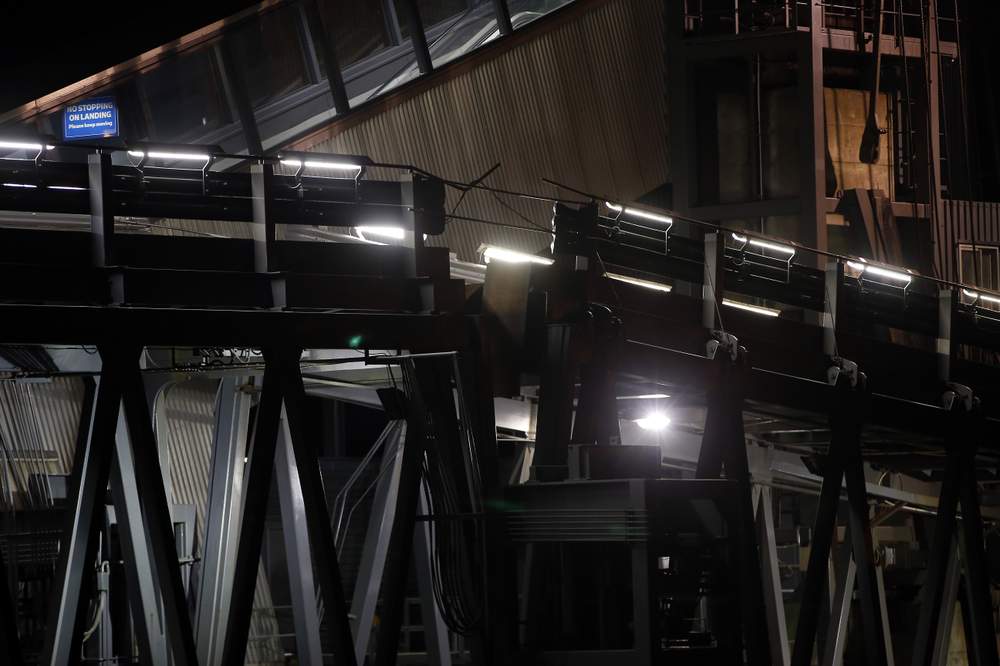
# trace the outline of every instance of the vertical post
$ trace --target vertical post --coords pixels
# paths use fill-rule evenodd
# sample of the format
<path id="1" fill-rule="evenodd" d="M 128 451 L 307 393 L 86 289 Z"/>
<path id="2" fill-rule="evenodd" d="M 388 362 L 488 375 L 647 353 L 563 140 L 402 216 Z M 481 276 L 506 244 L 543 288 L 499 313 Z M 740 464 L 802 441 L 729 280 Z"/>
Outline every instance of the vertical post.
<path id="1" fill-rule="evenodd" d="M 825 666 L 842 666 L 847 639 L 848 624 L 854 591 L 857 569 L 852 553 L 851 543 L 844 543 L 842 562 L 839 568 L 837 584 L 835 590 L 835 597 L 830 619 L 830 626 L 827 633 L 827 640 L 821 664 Z M 848 532 L 848 540 L 853 543 L 853 536 Z"/>
<path id="2" fill-rule="evenodd" d="M 947 656 L 949 648 L 961 576 L 961 569 L 958 545 L 953 543 L 951 549 L 945 577 L 944 590 L 934 642 L 930 666 L 947 666 L 948 660 Z"/>
<path id="3" fill-rule="evenodd" d="M 821 0 L 809 0 L 810 16 L 810 31 L 799 33 L 801 38 L 798 54 L 799 71 L 798 79 L 801 120 L 800 159 L 801 234 L 800 240 L 810 246 L 822 251 L 827 249 L 826 210 L 825 108 L 823 78 L 823 7 L 825 3 Z"/>
<path id="4" fill-rule="evenodd" d="M 990 582 L 987 566 L 982 528 L 983 523 L 978 494 L 978 485 L 975 474 L 975 441 L 967 441 L 962 452 L 963 466 L 959 497 L 962 513 L 962 539 L 966 587 L 968 594 L 968 607 L 972 636 L 967 638 L 970 661 L 978 666 L 998 666 L 996 630 L 994 626 Z"/>
<path id="5" fill-rule="evenodd" d="M 773 659 L 781 659 L 776 666 L 788 666 L 790 658 L 788 635 L 779 569 L 779 559 L 777 553 L 771 487 L 761 485 L 757 509 L 758 515 L 758 540 L 761 545 L 763 564 L 764 599 L 767 610 L 767 621 L 770 643 L 770 649 Z"/>
<path id="6" fill-rule="evenodd" d="M 263 149 L 262 142 L 243 73 L 238 69 L 229 39 L 224 38 L 218 51 L 224 88 L 228 93 L 229 101 L 233 104 L 243 132 L 248 154 L 261 156 Z"/>
<path id="7" fill-rule="evenodd" d="M 111 154 L 102 150 L 88 155 L 88 170 L 91 217 L 91 237 L 92 245 L 91 258 L 93 266 L 102 267 L 114 264 L 114 209 L 112 185 L 112 165 Z"/>
<path id="8" fill-rule="evenodd" d="M 194 665 L 198 663 L 193 631 L 187 605 L 177 554 L 173 525 L 169 509 L 157 452 L 157 445 L 151 423 L 141 376 L 136 358 L 132 358 L 130 366 L 124 368 L 122 403 L 135 466 L 136 481 L 142 491 L 139 495 L 142 509 L 144 525 L 148 533 L 152 558 L 160 584 L 159 589 L 162 598 L 167 641 L 177 662 Z"/>
<path id="9" fill-rule="evenodd" d="M 344 83 L 333 36 L 326 26 L 316 0 L 310 0 L 303 5 L 306 20 L 313 42 L 323 54 L 323 64 L 327 81 L 337 114 L 343 114 L 349 111 L 349 102 Z"/>
<path id="10" fill-rule="evenodd" d="M 276 451 L 276 476 L 293 612 L 298 663 L 304 666 L 322 666 L 319 620 L 312 567 L 312 557 L 307 527 L 304 523 L 306 515 L 299 478 L 299 470 L 291 442 L 286 417 L 279 428 L 279 440 Z"/>
<path id="11" fill-rule="evenodd" d="M 932 221 L 937 225 L 943 224 L 944 216 L 944 201 L 942 196 L 941 133 L 939 34 L 938 25 L 937 0 L 926 0 L 927 12 L 927 49 L 923 64 L 926 69 L 928 126 L 930 149 L 930 173 L 932 182 L 928 183 L 930 194 L 929 202 L 933 208 Z M 953 251 L 949 247 L 948 252 Z M 941 270 L 946 268 L 942 265 Z"/>
<path id="12" fill-rule="evenodd" d="M 243 493 L 243 472 L 249 422 L 250 394 L 241 389 L 242 377 L 226 376 L 220 382 L 216 400 L 211 465 L 200 588 L 197 598 L 197 633 L 199 662 L 203 664 L 219 663 L 226 630 L 232 586 L 233 562 L 239 537 L 239 510 Z"/>
<path id="13" fill-rule="evenodd" d="M 113 443 L 121 398 L 121 386 L 117 375 L 120 365 L 109 349 L 101 347 L 99 352 L 103 361 L 102 380 L 98 389 L 86 441 L 77 448 L 74 475 L 76 482 L 67 513 L 67 524 L 61 545 L 54 581 L 56 598 L 51 606 L 43 663 L 58 666 L 69 663 L 77 657 L 73 652 L 82 628 L 77 625 L 77 611 L 81 598 L 84 573 L 93 536 L 92 529 L 95 513 L 102 510 L 113 457 Z"/>
<path id="14" fill-rule="evenodd" d="M 244 480 L 244 496 L 233 578 L 233 584 L 221 663 L 227 666 L 243 666 L 246 652 L 265 521 L 260 518 L 265 514 L 272 477 L 282 400 L 279 369 L 273 361 L 274 350 L 268 349 L 264 351 L 266 363 L 261 398 L 257 412 Z"/>
<path id="15" fill-rule="evenodd" d="M 355 655 L 358 664 L 363 664 L 367 653 L 389 544 L 389 540 L 395 513 L 404 442 L 406 435 L 406 421 L 391 421 L 387 426 L 384 435 L 387 439 L 384 445 L 378 480 L 368 524 L 351 608 L 355 626 Z"/>
<path id="16" fill-rule="evenodd" d="M 964 444 L 966 429 L 961 415 L 953 412 L 950 416 L 950 434 L 947 444 L 949 455 L 946 461 L 945 474 L 941 487 L 937 513 L 925 580 L 921 592 L 920 610 L 914 639 L 911 666 L 927 666 L 932 656 L 932 642 L 935 636 L 944 594 L 947 569 L 955 531 L 961 467 L 959 458 L 951 452 L 953 448 Z"/>
<path id="17" fill-rule="evenodd" d="M 509 10 L 505 0 L 492 0 L 497 21 L 498 31 L 501 36 L 506 36 L 512 34 L 513 30 Z"/>
<path id="18" fill-rule="evenodd" d="M 383 581 L 383 608 L 376 646 L 375 666 L 394 666 L 397 658 L 400 629 L 402 625 L 407 577 L 409 571 L 417 504 L 421 478 L 421 467 L 424 454 L 424 439 L 428 434 L 424 426 L 426 411 L 420 395 L 416 393 L 405 400 L 408 426 L 404 447 L 397 502 Z"/>
<path id="19" fill-rule="evenodd" d="M 832 433 L 829 454 L 824 458 L 823 479 L 813 530 L 807 570 L 803 581 L 798 624 L 791 659 L 792 666 L 807 666 L 811 663 L 819 618 L 823 583 L 828 571 L 828 564 L 842 485 L 844 466 L 843 450 L 859 432 L 858 416 L 852 406 L 849 396 L 850 386 L 845 376 L 835 390 L 834 407 L 830 417 Z"/>
<path id="20" fill-rule="evenodd" d="M 571 434 L 573 396 L 575 371 L 572 361 L 572 342 L 574 326 L 568 323 L 551 323 L 546 326 L 546 346 L 539 392 L 538 420 L 535 455 L 533 460 L 532 473 L 533 478 L 540 481 L 552 481 L 565 480 L 568 473 L 568 445 Z"/>
<path id="21" fill-rule="evenodd" d="M 420 73 L 424 75 L 429 74 L 433 69 L 432 62 L 427 43 L 426 36 L 420 15 L 417 0 L 403 0 L 403 8 L 410 31 L 410 37 L 415 57 Z"/>
<path id="22" fill-rule="evenodd" d="M 665 2 L 664 14 L 666 41 L 666 71 L 670 124 L 670 152 L 673 169 L 673 208 L 682 214 L 687 213 L 695 199 L 694 184 L 691 179 L 691 174 L 697 174 L 694 145 L 693 96 L 691 92 L 689 64 L 685 42 L 685 2 Z"/>
<path id="23" fill-rule="evenodd" d="M 280 356 L 281 386 L 287 420 L 288 437 L 293 451 L 310 546 L 316 561 L 321 564 L 316 569 L 324 602 L 325 616 L 333 650 L 342 664 L 352 666 L 356 665 L 353 641 L 336 549 L 331 528 L 331 523 L 319 469 L 316 442 L 308 439 L 305 421 L 302 411 L 305 400 L 305 392 L 299 368 L 301 348 L 283 349 Z"/>
<path id="24" fill-rule="evenodd" d="M 713 331 L 720 325 L 716 318 L 723 295 L 723 261 L 725 242 L 722 232 L 709 232 L 704 235 L 704 267 L 702 297 L 702 325 L 709 332 Z"/>
<path id="25" fill-rule="evenodd" d="M 272 212 L 273 200 L 273 165 L 263 161 L 257 161 L 250 165 L 250 173 L 253 217 L 252 230 L 254 245 L 254 267 L 256 272 L 263 273 L 276 271 L 275 255 L 276 230 Z M 275 308 L 280 305 L 274 303 Z"/>

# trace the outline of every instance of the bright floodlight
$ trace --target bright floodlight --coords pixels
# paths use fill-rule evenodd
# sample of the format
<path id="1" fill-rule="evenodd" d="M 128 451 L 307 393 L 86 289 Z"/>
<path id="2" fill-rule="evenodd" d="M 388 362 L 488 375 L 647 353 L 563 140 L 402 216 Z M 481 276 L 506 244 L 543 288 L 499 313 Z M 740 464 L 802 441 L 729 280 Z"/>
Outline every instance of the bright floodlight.
<path id="1" fill-rule="evenodd" d="M 615 212 L 624 214 L 624 215 L 637 217 L 669 225 L 673 225 L 673 219 L 670 217 L 638 209 L 617 205 L 610 202 L 605 202 L 606 207 Z"/>
<path id="2" fill-rule="evenodd" d="M 657 291 L 668 292 L 672 290 L 672 286 L 662 283 L 609 272 L 605 272 L 604 277 L 629 284 L 646 288 Z"/>
<path id="3" fill-rule="evenodd" d="M 331 170 L 344 171 L 359 171 L 363 168 L 361 165 L 345 162 L 338 162 L 316 161 L 308 160 L 304 161 L 293 159 L 283 159 L 280 164 L 295 168 L 310 168 Z"/>
<path id="4" fill-rule="evenodd" d="M 368 235 L 396 240 L 401 240 L 405 238 L 405 231 L 402 227 L 388 226 L 359 226 L 354 228 L 363 239 L 367 240 Z"/>
<path id="5" fill-rule="evenodd" d="M 990 302 L 996 304 L 1000 304 L 1000 298 L 968 290 L 969 289 L 963 289 L 963 293 L 968 297 L 972 298 L 978 301 L 983 301 Z"/>
<path id="6" fill-rule="evenodd" d="M 534 263 L 542 265 L 550 265 L 554 263 L 553 259 L 543 257 L 494 246 L 487 246 L 483 253 L 485 263 L 489 263 L 493 260 L 509 263 Z"/>
<path id="7" fill-rule="evenodd" d="M 874 275 L 889 280 L 902 283 L 907 286 L 912 281 L 912 276 L 906 273 L 899 272 L 886 269 L 865 263 L 848 262 L 848 267 L 866 274 Z"/>
<path id="8" fill-rule="evenodd" d="M 741 243 L 786 254 L 790 256 L 795 254 L 795 248 L 757 239 L 751 239 L 744 235 L 733 233 L 731 235 L 734 241 Z"/>
<path id="9" fill-rule="evenodd" d="M 0 148 L 4 149 L 15 150 L 34 151 L 39 152 L 43 150 L 50 150 L 54 148 L 52 145 L 44 145 L 37 143 L 22 142 L 12 141 L 0 140 Z"/>
<path id="10" fill-rule="evenodd" d="M 754 313 L 760 315 L 772 317 L 778 317 L 780 314 L 780 310 L 745 303 L 728 299 L 723 299 L 722 304 L 726 306 Z"/>
<path id="11" fill-rule="evenodd" d="M 659 399 L 667 399 L 671 396 L 667 394 L 657 393 L 652 394 L 646 394 L 623 396 L 617 396 L 616 400 L 636 400 Z"/>
<path id="12" fill-rule="evenodd" d="M 48 185 L 47 188 L 51 190 L 70 191 L 84 191 L 88 189 L 84 187 L 65 185 Z"/>
<path id="13" fill-rule="evenodd" d="M 211 159 L 210 155 L 201 153 L 180 153 L 161 151 L 151 151 L 147 152 L 130 150 L 127 154 L 133 157 L 163 160 L 190 161 L 195 161 L 206 162 Z"/>
<path id="14" fill-rule="evenodd" d="M 32 189 L 36 189 L 38 185 L 32 184 L 24 183 L 4 182 L 3 187 L 11 188 Z"/>
<path id="15" fill-rule="evenodd" d="M 670 419 L 666 415 L 661 412 L 651 412 L 645 416 L 636 420 L 636 424 L 642 429 L 650 431 L 661 431 L 667 427 L 670 423 Z"/>

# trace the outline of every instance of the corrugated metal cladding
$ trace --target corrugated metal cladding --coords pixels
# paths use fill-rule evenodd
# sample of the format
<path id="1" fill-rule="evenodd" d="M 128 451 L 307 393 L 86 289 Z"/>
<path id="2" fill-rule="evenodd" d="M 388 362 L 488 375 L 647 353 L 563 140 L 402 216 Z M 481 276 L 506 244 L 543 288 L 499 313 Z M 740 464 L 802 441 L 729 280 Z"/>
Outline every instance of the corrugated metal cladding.
<path id="1" fill-rule="evenodd" d="M 958 265 L 958 245 L 963 244 L 981 243 L 995 245 L 1000 243 L 1000 203 L 953 200 L 944 200 L 944 219 L 935 226 L 935 265 L 941 277 L 958 281 L 960 277 Z M 965 276 L 967 283 L 971 276 Z"/>
<path id="2" fill-rule="evenodd" d="M 489 186 L 556 196 L 557 191 L 539 180 L 545 176 L 585 191 L 625 201 L 633 200 L 667 182 L 669 174 L 663 46 L 663 0 L 613 0 L 595 5 L 583 15 L 479 62 L 386 110 L 341 131 L 335 124 L 295 147 L 302 150 L 368 155 L 378 162 L 412 164 L 448 179 L 470 182 L 499 162 L 501 167 L 484 182 Z M 549 234 L 453 220 L 444 235 L 431 242 L 451 247 L 463 260 L 476 260 L 479 244 L 492 242 L 534 252 L 550 243 Z M 455 214 L 525 227 L 550 227 L 551 204 L 506 197 L 502 201 L 486 192 L 470 192 Z M 458 201 L 458 192 L 448 192 L 449 209 Z M 372 173 L 372 177 L 391 178 L 392 174 Z"/>

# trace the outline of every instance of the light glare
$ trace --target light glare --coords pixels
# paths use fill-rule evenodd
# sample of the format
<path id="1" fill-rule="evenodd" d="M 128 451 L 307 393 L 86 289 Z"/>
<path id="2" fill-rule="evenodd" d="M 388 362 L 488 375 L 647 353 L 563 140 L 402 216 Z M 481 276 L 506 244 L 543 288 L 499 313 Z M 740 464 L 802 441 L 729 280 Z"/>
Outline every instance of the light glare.
<path id="1" fill-rule="evenodd" d="M 397 240 L 401 240 L 405 238 L 405 231 L 402 227 L 384 226 L 359 226 L 355 228 L 364 239 L 367 236 L 375 236 Z"/>
<path id="2" fill-rule="evenodd" d="M 670 423 L 670 419 L 666 415 L 661 412 L 651 412 L 644 417 L 640 418 L 635 421 L 638 426 L 643 429 L 649 431 L 661 431 L 667 427 Z"/>
<path id="3" fill-rule="evenodd" d="M 491 260 L 495 260 L 508 263 L 534 263 L 542 265 L 552 265 L 555 260 L 547 258 L 515 251 L 509 249 L 493 246 L 487 246 L 483 253 L 484 261 L 488 264 Z"/>
<path id="4" fill-rule="evenodd" d="M 672 286 L 662 283 L 609 272 L 605 272 L 604 276 L 609 279 L 615 280 L 629 284 L 646 288 L 657 291 L 668 293 L 672 290 Z"/>
<path id="5" fill-rule="evenodd" d="M 780 310 L 745 303 L 728 299 L 723 299 L 722 304 L 727 306 L 765 316 L 774 317 L 778 317 L 780 314 Z"/>

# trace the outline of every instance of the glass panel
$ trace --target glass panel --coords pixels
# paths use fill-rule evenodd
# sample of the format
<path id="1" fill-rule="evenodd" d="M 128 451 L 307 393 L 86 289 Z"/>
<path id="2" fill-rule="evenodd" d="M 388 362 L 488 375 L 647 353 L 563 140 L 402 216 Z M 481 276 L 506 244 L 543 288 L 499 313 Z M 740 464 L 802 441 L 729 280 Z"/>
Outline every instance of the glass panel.
<path id="1" fill-rule="evenodd" d="M 480 3 L 445 22 L 442 26 L 446 28 L 443 32 L 428 37 L 430 41 L 430 50 L 434 67 L 440 66 L 458 57 L 475 50 L 499 36 L 495 11 L 492 3 Z"/>
<path id="2" fill-rule="evenodd" d="M 230 37 L 235 63 L 244 76 L 252 105 L 256 108 L 269 101 L 280 98 L 303 87 L 309 82 L 304 63 L 295 7 L 266 13 L 255 20 L 247 21 Z"/>
<path id="3" fill-rule="evenodd" d="M 417 0 L 418 11 L 425 30 L 429 30 L 437 24 L 448 19 L 453 18 L 465 11 L 473 3 L 466 0 Z M 410 27 L 407 19 L 408 15 L 404 5 L 408 0 L 394 0 L 401 31 L 404 38 L 410 35 Z"/>
<path id="4" fill-rule="evenodd" d="M 224 94 L 217 66 L 210 48 L 202 48 L 164 61 L 159 67 L 142 75 L 140 79 L 140 89 L 144 92 L 146 109 L 150 120 L 150 139 L 163 141 L 176 141 L 189 140 L 231 123 L 232 119 Z"/>
<path id="5" fill-rule="evenodd" d="M 374 0 L 322 0 L 319 4 L 324 26 L 334 41 L 340 67 L 344 68 L 389 46 L 391 42 L 387 29 L 386 16 L 381 2 Z M 317 56 L 322 60 L 322 49 L 317 49 Z"/>
<path id="6" fill-rule="evenodd" d="M 571 2 L 573 0 L 508 0 L 508 4 L 512 25 L 516 29 L 542 16 Z"/>

